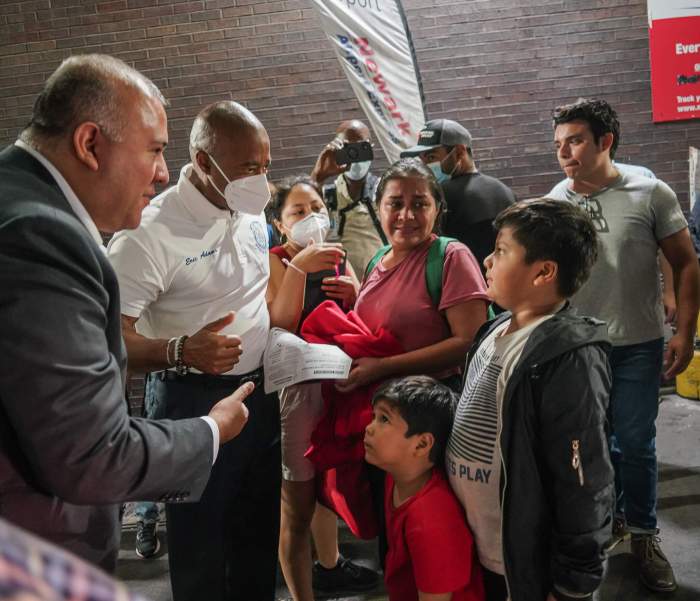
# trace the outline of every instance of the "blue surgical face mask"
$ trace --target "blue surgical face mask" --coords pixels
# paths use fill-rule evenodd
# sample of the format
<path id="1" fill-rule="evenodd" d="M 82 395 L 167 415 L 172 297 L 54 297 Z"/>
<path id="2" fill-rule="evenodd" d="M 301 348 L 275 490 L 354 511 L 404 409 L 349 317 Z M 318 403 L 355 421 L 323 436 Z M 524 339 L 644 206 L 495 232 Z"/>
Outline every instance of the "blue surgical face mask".
<path id="1" fill-rule="evenodd" d="M 442 163 L 451 155 L 453 151 L 451 151 L 440 161 L 431 162 L 427 165 L 433 173 L 437 181 L 441 184 L 445 183 L 451 179 L 453 173 L 457 166 L 456 163 L 450 173 L 444 172 L 442 168 Z"/>
<path id="2" fill-rule="evenodd" d="M 443 184 L 451 179 L 451 175 L 443 171 L 441 165 L 441 161 L 437 161 L 428 164 L 427 167 L 429 167 L 438 183 Z"/>

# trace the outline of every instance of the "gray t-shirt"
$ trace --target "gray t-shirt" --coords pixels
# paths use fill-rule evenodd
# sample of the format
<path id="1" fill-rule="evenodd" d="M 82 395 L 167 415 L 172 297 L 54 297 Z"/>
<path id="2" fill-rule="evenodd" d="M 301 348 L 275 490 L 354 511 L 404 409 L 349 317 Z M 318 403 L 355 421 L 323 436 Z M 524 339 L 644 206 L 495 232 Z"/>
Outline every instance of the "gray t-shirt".
<path id="1" fill-rule="evenodd" d="M 623 174 L 609 186 L 591 195 L 578 194 L 569 189 L 569 180 L 562 181 L 553 188 L 547 197 L 573 202 L 587 210 L 594 222 L 599 238 L 599 255 L 589 279 L 571 301 L 581 314 L 597 317 L 607 322 L 611 342 L 617 346 L 641 343 L 662 337 L 664 318 L 657 259 L 658 242 L 682 230 L 687 224 L 675 194 L 665 182 L 637 175 Z"/>

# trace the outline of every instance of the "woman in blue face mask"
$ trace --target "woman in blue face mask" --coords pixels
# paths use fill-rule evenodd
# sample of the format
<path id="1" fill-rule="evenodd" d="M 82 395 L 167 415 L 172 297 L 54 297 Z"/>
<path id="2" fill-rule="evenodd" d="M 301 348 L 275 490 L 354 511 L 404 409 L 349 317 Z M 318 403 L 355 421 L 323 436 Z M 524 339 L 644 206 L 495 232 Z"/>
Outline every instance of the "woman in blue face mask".
<path id="1" fill-rule="evenodd" d="M 299 176 L 279 183 L 270 207 L 273 222 L 284 242 L 270 250 L 270 279 L 267 296 L 272 326 L 296 332 L 306 316 L 322 301 L 332 299 L 345 308 L 351 308 L 357 295 L 359 283 L 339 244 L 324 243 L 330 225 L 327 211 L 316 183 L 306 176 Z M 319 382 L 310 382 L 284 388 L 280 395 L 283 476 L 279 558 L 287 585 L 295 601 L 313 600 L 311 581 L 312 573 L 310 535 L 313 516 L 315 545 L 320 559 L 325 564 L 336 564 L 338 570 L 352 569 L 370 571 L 360 566 L 350 565 L 338 555 L 336 516 L 322 506 L 316 507 L 315 476 L 314 466 L 303 456 L 310 444 L 310 437 L 323 409 Z M 373 582 L 378 581 L 378 575 L 362 574 Z"/>

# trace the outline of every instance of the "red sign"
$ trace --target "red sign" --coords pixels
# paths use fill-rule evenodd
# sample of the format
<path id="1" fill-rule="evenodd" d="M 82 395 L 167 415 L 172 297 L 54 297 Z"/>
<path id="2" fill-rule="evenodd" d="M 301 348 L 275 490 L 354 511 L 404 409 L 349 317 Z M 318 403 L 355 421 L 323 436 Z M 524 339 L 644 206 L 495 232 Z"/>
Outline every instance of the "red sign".
<path id="1" fill-rule="evenodd" d="M 659 122 L 700 118 L 700 15 L 675 18 L 664 18 L 651 21 L 650 34 L 650 50 L 653 122 Z"/>

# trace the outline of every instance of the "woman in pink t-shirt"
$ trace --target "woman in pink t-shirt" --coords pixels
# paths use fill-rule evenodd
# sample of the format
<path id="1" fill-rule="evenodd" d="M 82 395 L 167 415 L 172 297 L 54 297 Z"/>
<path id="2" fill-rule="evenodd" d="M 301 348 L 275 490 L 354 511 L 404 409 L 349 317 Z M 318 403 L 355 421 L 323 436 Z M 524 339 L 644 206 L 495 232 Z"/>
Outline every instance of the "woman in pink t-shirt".
<path id="1" fill-rule="evenodd" d="M 488 300 L 485 283 L 478 265 L 471 252 L 465 245 L 455 241 L 447 246 L 443 268 L 442 291 L 439 307 L 434 305 L 427 288 L 425 274 L 428 251 L 436 237 L 435 230 L 444 209 L 444 198 L 441 188 L 428 168 L 417 159 L 402 159 L 391 166 L 382 176 L 376 192 L 381 226 L 392 247 L 364 278 L 354 309 L 371 330 L 385 328 L 399 340 L 405 352 L 392 356 L 380 358 L 363 357 L 355 360 L 348 379 L 336 386 L 343 392 L 386 378 L 412 374 L 428 374 L 450 383 L 464 362 L 469 347 L 479 327 L 486 321 Z"/>

